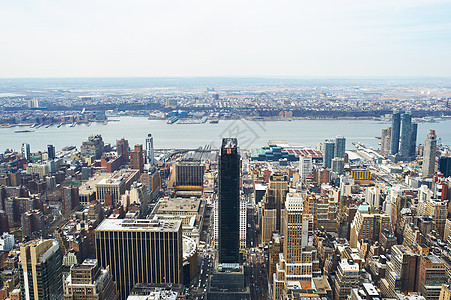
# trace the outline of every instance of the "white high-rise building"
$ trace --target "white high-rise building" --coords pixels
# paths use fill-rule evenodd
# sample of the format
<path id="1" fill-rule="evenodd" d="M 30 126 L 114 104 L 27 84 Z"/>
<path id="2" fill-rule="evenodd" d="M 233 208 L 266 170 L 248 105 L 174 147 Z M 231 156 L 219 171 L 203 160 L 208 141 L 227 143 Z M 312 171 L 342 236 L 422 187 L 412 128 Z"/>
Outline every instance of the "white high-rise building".
<path id="1" fill-rule="evenodd" d="M 7 252 L 14 248 L 15 244 L 15 242 L 14 235 L 12 235 L 6 232 L 5 231 L 1 237 L 0 235 L 0 251 L 4 251 Z"/>
<path id="2" fill-rule="evenodd" d="M 312 173 L 313 169 L 313 165 L 312 158 L 311 156 L 305 157 L 300 156 L 300 160 L 299 173 L 301 180 L 301 181 L 305 180 L 305 179 L 308 175 Z"/>
<path id="3" fill-rule="evenodd" d="M 375 186 L 371 187 L 367 187 L 365 193 L 365 201 L 370 205 L 374 207 L 379 208 L 381 204 L 381 189 L 378 187 Z"/>
<path id="4" fill-rule="evenodd" d="M 246 246 L 246 236 L 247 230 L 246 232 L 247 226 L 247 204 L 246 197 L 243 195 L 240 199 L 240 235 L 240 248 L 245 250 Z"/>
<path id="5" fill-rule="evenodd" d="M 219 231 L 218 224 L 219 226 L 218 219 L 218 199 L 214 199 L 213 201 L 214 211 L 213 216 L 213 220 L 214 232 L 213 230 L 214 238 L 214 243 L 216 249 L 218 246 L 218 241 Z"/>
<path id="6" fill-rule="evenodd" d="M 21 151 L 22 157 L 23 157 L 27 160 L 31 160 L 31 157 L 30 144 L 26 143 L 22 143 Z"/>
<path id="7" fill-rule="evenodd" d="M 151 134 L 148 134 L 148 136 L 146 139 L 146 153 L 147 163 L 151 165 L 153 165 L 155 161 L 154 160 L 154 153 L 153 138 Z"/>
<path id="8" fill-rule="evenodd" d="M 424 146 L 423 162 L 422 171 L 423 177 L 431 177 L 434 175 L 435 171 L 435 165 L 437 146 L 437 138 L 435 132 L 435 130 L 430 130 L 427 136 Z"/>

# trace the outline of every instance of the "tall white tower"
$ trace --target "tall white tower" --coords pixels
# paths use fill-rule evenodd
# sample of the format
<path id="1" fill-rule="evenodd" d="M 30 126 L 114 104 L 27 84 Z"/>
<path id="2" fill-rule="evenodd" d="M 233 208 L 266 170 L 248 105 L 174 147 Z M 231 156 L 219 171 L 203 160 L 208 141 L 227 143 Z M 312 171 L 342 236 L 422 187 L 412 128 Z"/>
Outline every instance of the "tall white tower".
<path id="1" fill-rule="evenodd" d="M 301 178 L 302 181 L 304 181 L 308 175 L 312 173 L 313 169 L 313 164 L 312 157 L 310 156 L 306 157 L 300 156 L 299 174 Z"/>
<path id="2" fill-rule="evenodd" d="M 146 139 L 146 153 L 147 163 L 151 165 L 153 165 L 155 161 L 154 160 L 154 153 L 153 138 L 151 134 L 148 134 L 148 136 Z"/>

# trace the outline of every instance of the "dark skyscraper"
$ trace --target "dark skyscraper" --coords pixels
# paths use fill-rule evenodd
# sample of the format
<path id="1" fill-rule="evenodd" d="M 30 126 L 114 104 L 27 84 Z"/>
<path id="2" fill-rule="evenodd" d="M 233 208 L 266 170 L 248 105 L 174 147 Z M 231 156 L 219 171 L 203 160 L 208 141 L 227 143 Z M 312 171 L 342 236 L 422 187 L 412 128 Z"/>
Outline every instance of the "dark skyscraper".
<path id="1" fill-rule="evenodd" d="M 417 134 L 418 124 L 416 123 L 412 123 L 411 133 L 410 142 L 410 157 L 413 158 L 415 157 L 416 152 L 416 148 Z"/>
<path id="2" fill-rule="evenodd" d="M 411 113 L 407 112 L 402 115 L 401 120 L 402 120 L 401 137 L 400 150 L 400 154 L 403 159 L 407 159 L 410 157 L 411 147 L 411 134 L 412 130 Z"/>
<path id="3" fill-rule="evenodd" d="M 219 250 L 219 263 L 239 263 L 239 205 L 240 189 L 239 185 L 240 173 L 240 156 L 238 151 L 237 138 L 223 138 L 219 160 L 219 190 L 218 213 L 219 238 L 218 242 Z"/>
<path id="4" fill-rule="evenodd" d="M 399 112 L 397 111 L 393 111 L 392 120 L 391 132 L 390 145 L 390 155 L 394 155 L 399 152 L 399 144 L 400 134 L 401 120 L 401 116 Z"/>
<path id="5" fill-rule="evenodd" d="M 439 160 L 439 170 L 444 176 L 446 178 L 450 176 L 451 176 L 451 157 L 447 156 L 449 157 L 442 156 Z"/>
<path id="6" fill-rule="evenodd" d="M 340 135 L 336 137 L 335 142 L 334 157 L 345 158 L 346 139 L 346 138 Z"/>
<path id="7" fill-rule="evenodd" d="M 51 160 L 55 159 L 55 147 L 52 145 L 47 145 L 47 147 L 48 159 Z"/>
<path id="8" fill-rule="evenodd" d="M 331 168 L 331 162 L 332 160 L 335 156 L 335 141 L 333 140 L 326 140 L 324 144 L 323 157 L 323 167 L 327 168 Z"/>

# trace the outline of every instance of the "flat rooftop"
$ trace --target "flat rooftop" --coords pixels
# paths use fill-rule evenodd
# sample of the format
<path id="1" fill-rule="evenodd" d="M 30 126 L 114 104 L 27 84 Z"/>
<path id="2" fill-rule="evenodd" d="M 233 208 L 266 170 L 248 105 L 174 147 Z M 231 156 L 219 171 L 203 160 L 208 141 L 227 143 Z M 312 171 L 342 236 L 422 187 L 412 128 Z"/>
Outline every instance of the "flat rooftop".
<path id="1" fill-rule="evenodd" d="M 161 214 L 175 212 L 183 212 L 200 213 L 201 201 L 200 199 L 175 198 L 171 199 L 160 201 L 156 211 L 155 210 L 155 214 Z"/>
<path id="2" fill-rule="evenodd" d="M 108 174 L 111 176 L 103 178 L 99 181 L 98 180 L 97 185 L 119 185 L 121 182 L 126 181 L 140 171 L 138 170 L 124 169 L 116 172 L 112 174 Z"/>
<path id="3" fill-rule="evenodd" d="M 96 174 L 92 177 L 86 182 L 82 184 L 79 188 L 79 194 L 84 195 L 92 193 L 96 191 L 96 186 L 98 182 L 111 176 L 111 174 L 107 173 L 99 173 L 97 174 Z"/>
<path id="4" fill-rule="evenodd" d="M 178 231 L 181 226 L 181 221 L 177 220 L 159 220 L 137 219 L 105 219 L 96 229 L 96 231 L 166 231 L 171 232 Z"/>

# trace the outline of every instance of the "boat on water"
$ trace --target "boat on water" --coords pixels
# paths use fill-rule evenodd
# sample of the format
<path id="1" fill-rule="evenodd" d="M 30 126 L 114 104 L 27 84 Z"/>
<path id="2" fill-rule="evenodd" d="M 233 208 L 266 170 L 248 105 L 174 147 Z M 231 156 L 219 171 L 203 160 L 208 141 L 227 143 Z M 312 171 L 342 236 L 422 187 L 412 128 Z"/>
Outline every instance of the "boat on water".
<path id="1" fill-rule="evenodd" d="M 74 122 L 69 126 L 71 127 L 75 127 L 77 123 L 75 122 Z"/>
<path id="2" fill-rule="evenodd" d="M 167 120 L 167 124 L 173 124 L 177 122 L 179 120 L 178 117 L 173 117 Z"/>
<path id="3" fill-rule="evenodd" d="M 61 122 L 58 126 L 57 124 L 57 128 L 59 128 L 64 124 L 62 123 Z"/>
<path id="4" fill-rule="evenodd" d="M 88 127 L 91 126 L 91 122 L 88 122 L 87 125 Z"/>
<path id="5" fill-rule="evenodd" d="M 47 125 L 46 124 L 45 128 L 48 128 L 54 124 L 51 123 Z"/>
<path id="6" fill-rule="evenodd" d="M 15 133 L 22 133 L 33 132 L 35 131 L 29 130 L 15 130 Z"/>
<path id="7" fill-rule="evenodd" d="M 43 126 L 43 124 L 38 124 L 35 128 L 37 129 Z"/>
<path id="8" fill-rule="evenodd" d="M 207 117 L 203 117 L 201 120 L 201 123 L 206 123 L 208 119 Z"/>
<path id="9" fill-rule="evenodd" d="M 108 125 L 108 121 L 104 121 L 103 124 L 104 125 Z"/>
<path id="10" fill-rule="evenodd" d="M 215 124 L 219 123 L 219 119 L 213 119 L 212 121 L 211 119 L 209 123 L 214 124 Z"/>
<path id="11" fill-rule="evenodd" d="M 34 124 L 30 126 L 30 128 L 34 128 L 39 124 L 35 123 Z"/>

